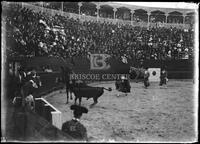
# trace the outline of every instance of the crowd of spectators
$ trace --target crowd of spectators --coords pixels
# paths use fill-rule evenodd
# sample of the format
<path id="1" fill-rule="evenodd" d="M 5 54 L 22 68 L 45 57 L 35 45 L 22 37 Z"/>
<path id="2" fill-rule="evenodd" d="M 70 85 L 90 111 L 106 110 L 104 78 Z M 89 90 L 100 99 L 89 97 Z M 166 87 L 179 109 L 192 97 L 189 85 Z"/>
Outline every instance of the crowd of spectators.
<path id="1" fill-rule="evenodd" d="M 63 16 L 57 14 L 53 16 L 49 13 L 39 12 L 23 7 L 23 8 L 19 5 L 12 5 L 6 15 L 5 20 L 7 33 L 8 49 L 12 53 L 19 55 L 50 56 L 56 56 L 65 58 L 69 58 L 77 56 L 86 56 L 90 53 L 104 53 L 116 58 L 126 57 L 128 59 L 167 59 L 180 59 L 184 58 L 187 59 L 193 56 L 194 38 L 193 32 L 191 29 L 187 30 L 172 28 L 159 27 L 153 28 L 148 28 L 136 27 L 129 25 L 122 25 L 105 22 L 104 23 L 89 21 L 79 21 L 79 20 Z"/>

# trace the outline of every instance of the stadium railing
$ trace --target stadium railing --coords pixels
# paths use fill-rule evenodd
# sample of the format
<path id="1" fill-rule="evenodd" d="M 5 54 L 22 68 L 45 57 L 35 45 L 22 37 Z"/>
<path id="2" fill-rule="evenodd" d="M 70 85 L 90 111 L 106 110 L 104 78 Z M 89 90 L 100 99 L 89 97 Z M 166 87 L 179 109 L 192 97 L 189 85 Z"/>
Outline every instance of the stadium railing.
<path id="1" fill-rule="evenodd" d="M 44 8 L 27 3 L 23 2 L 23 7 L 26 7 L 31 9 L 37 12 L 42 11 L 49 14 L 54 15 L 58 14 L 64 16 L 66 16 L 70 18 L 78 19 L 79 17 L 79 15 L 74 13 L 70 13 L 57 10 L 50 9 L 46 8 L 42 7 Z M 109 22 L 115 24 L 117 23 L 125 25 L 127 24 L 135 26 L 148 27 L 148 23 L 146 22 L 139 22 L 131 21 L 116 19 L 103 18 L 99 17 L 98 20 L 100 22 Z M 173 27 L 175 27 L 179 29 L 189 29 L 190 27 L 190 25 L 188 24 L 184 24 L 166 23 L 162 23 L 160 26 L 168 28 Z M 83 21 L 97 21 L 97 17 L 84 15 L 85 16 L 81 15 L 80 18 Z M 159 25 L 156 23 L 149 23 L 149 25 L 155 27 Z M 20 2 L 15 2 L 15 4 L 17 4 L 22 5 Z"/>

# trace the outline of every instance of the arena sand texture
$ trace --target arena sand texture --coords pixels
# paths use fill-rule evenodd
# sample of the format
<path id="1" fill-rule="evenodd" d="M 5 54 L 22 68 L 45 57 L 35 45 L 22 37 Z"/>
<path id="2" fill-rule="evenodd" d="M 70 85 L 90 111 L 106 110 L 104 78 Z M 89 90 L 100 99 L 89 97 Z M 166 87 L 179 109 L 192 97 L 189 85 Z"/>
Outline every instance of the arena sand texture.
<path id="1" fill-rule="evenodd" d="M 104 91 L 104 94 L 99 99 L 97 104 L 93 108 L 89 108 L 89 105 L 93 103 L 93 99 L 86 100 L 86 98 L 82 98 L 82 105 L 90 109 L 89 110 L 88 114 L 83 114 L 81 121 L 86 127 L 87 129 L 89 140 L 93 142 L 157 142 L 188 142 L 196 140 L 195 124 L 194 93 L 194 83 L 190 80 L 169 80 L 167 87 L 160 87 L 158 82 L 151 83 L 150 88 L 145 89 L 142 82 L 136 83 L 131 81 L 131 92 L 126 96 L 116 90 L 114 82 L 95 83 L 89 84 L 93 86 L 108 87 L 113 88 L 112 92 Z M 59 110 L 62 112 L 62 121 L 70 120 L 73 116 L 72 112 L 70 109 L 70 105 L 74 104 L 74 98 L 70 100 L 69 104 L 65 104 L 66 100 L 66 94 L 64 89 L 62 90 L 58 90 L 44 97 Z"/>

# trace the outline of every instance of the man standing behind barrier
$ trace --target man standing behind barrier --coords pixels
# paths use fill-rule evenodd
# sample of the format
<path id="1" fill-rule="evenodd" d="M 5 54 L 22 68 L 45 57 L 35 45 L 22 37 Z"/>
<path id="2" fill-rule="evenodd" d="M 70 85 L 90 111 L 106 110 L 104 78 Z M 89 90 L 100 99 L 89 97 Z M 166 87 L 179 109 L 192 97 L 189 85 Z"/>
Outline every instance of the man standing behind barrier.
<path id="1" fill-rule="evenodd" d="M 167 79 L 168 81 L 167 76 L 167 72 L 165 67 L 163 67 L 161 71 L 160 80 L 160 84 L 158 85 L 162 86 L 163 84 L 166 85 L 167 83 Z"/>
<path id="2" fill-rule="evenodd" d="M 146 89 L 150 84 L 149 82 L 149 78 L 150 74 L 148 70 L 148 67 L 145 68 L 144 77 L 144 85 Z"/>
<path id="3" fill-rule="evenodd" d="M 80 123 L 80 119 L 82 115 L 82 113 L 87 113 L 88 111 L 88 109 L 84 107 L 76 105 L 73 105 L 69 108 L 74 111 L 73 114 L 74 114 L 74 118 L 71 120 L 64 123 L 63 123 L 62 127 L 62 131 L 68 134 L 74 138 L 76 139 L 74 140 L 81 141 L 88 141 L 87 135 L 87 131 L 85 127 L 85 126 Z"/>

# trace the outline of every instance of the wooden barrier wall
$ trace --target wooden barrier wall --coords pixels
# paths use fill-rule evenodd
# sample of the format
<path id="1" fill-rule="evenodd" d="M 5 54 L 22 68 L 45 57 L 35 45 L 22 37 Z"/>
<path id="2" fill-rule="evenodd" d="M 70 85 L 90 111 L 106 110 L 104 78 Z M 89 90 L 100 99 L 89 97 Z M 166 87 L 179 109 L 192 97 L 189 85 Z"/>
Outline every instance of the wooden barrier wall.
<path id="1" fill-rule="evenodd" d="M 161 68 L 164 64 L 167 68 L 168 74 L 168 78 L 173 79 L 192 79 L 194 74 L 195 65 L 193 60 L 167 60 L 163 61 L 157 60 L 145 60 L 144 63 L 144 67 L 153 68 Z M 129 73 L 129 70 L 130 66 L 134 66 L 137 67 L 139 63 L 138 61 L 130 60 L 129 59 L 128 64 L 125 64 L 120 61 L 116 59 L 112 59 L 110 63 L 111 66 L 110 69 L 106 70 L 91 70 L 90 67 L 90 61 L 86 58 L 82 58 L 80 57 L 76 59 L 75 58 L 74 63 L 75 63 L 74 70 L 77 73 L 84 73 L 86 74 L 91 73 L 96 74 L 96 73 L 100 74 L 104 74 L 108 73 L 113 74 L 111 73 L 120 74 L 125 74 Z"/>
<path id="2" fill-rule="evenodd" d="M 47 120 L 53 124 L 51 125 L 53 125 L 59 129 L 61 129 L 62 125 L 62 113 L 47 101 L 43 98 L 38 98 L 34 99 L 36 100 L 36 113 L 37 113 L 41 116 L 45 118 Z"/>

